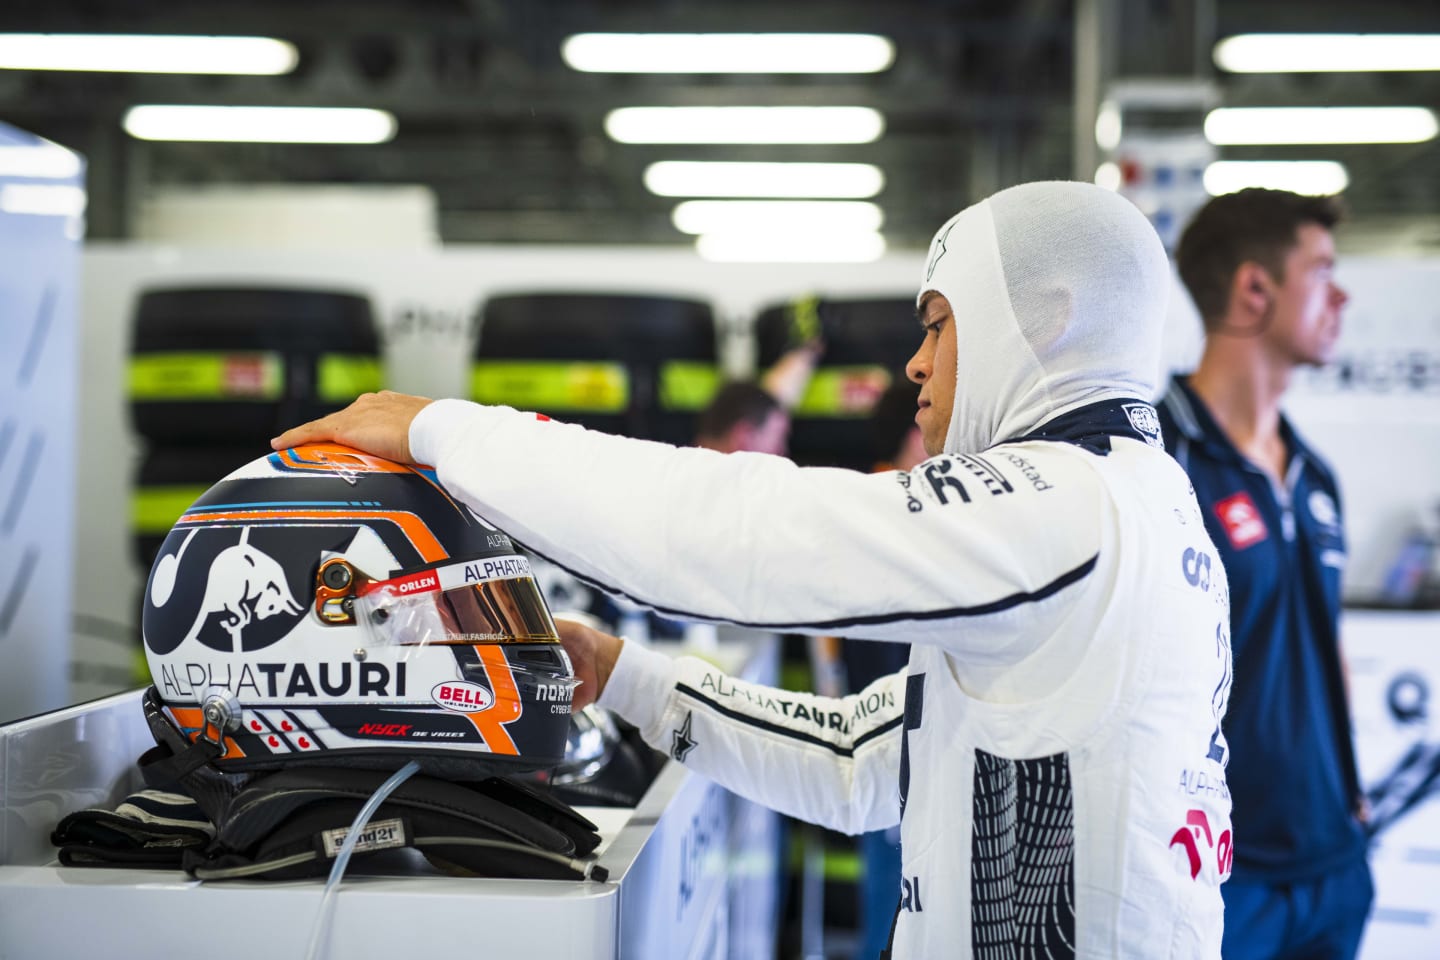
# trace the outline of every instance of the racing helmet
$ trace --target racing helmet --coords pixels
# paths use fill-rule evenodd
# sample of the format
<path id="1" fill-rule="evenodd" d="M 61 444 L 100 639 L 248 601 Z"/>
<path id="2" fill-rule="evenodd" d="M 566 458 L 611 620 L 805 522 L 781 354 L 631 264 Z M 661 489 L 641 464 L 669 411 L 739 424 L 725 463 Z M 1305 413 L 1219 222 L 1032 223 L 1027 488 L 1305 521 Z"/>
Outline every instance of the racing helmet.
<path id="1" fill-rule="evenodd" d="M 508 537 L 449 495 L 428 468 L 412 468 L 335 444 L 314 444 L 270 454 L 236 470 L 207 491 L 179 518 L 163 543 L 146 584 L 142 621 L 144 649 L 154 685 L 146 698 L 152 726 L 212 749 L 214 766 L 227 773 L 324 764 L 388 770 L 414 759 L 428 772 L 453 778 L 480 777 L 552 766 L 564 758 L 575 676 L 526 557 Z"/>

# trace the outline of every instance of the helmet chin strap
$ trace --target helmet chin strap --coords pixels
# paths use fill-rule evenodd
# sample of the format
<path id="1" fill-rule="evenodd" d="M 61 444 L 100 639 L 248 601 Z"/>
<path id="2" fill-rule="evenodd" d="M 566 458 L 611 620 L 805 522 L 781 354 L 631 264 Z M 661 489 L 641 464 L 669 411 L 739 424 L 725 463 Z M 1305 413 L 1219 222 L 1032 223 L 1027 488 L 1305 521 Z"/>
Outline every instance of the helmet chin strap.
<path id="1" fill-rule="evenodd" d="M 206 726 L 194 741 L 187 740 L 164 714 L 157 689 L 153 685 L 144 692 L 142 704 L 146 722 L 158 746 L 147 752 L 142 759 L 141 768 L 148 782 L 175 783 L 203 765 L 212 761 L 225 753 L 224 736 L 226 721 L 219 706 L 208 706 L 204 711 Z M 215 732 L 213 736 L 208 735 L 213 726 Z"/>
<path id="2" fill-rule="evenodd" d="M 206 727 L 194 741 L 187 740 L 165 715 L 158 691 L 153 685 L 144 692 L 142 703 L 145 720 L 157 745 L 144 753 L 137 763 L 146 783 L 154 789 L 182 792 L 192 797 L 212 822 L 217 822 L 240 787 L 244 777 L 228 776 L 217 771 L 211 764 L 226 752 L 225 732 L 233 722 L 233 707 L 218 696 L 209 698 L 201 711 L 206 718 Z M 213 727 L 214 736 L 207 736 Z"/>

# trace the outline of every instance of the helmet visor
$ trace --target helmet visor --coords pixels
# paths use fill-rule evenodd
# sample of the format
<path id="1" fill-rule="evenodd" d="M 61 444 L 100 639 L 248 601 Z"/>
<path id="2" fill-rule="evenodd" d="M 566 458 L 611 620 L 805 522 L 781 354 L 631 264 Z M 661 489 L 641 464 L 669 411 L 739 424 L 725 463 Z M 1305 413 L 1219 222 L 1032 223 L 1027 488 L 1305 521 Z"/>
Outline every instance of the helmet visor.
<path id="1" fill-rule="evenodd" d="M 514 554 L 444 564 L 381 581 L 370 581 L 360 588 L 355 598 L 356 617 L 382 643 L 394 645 L 463 644 L 507 642 L 559 642 L 558 633 L 547 606 L 533 578 L 528 558 Z"/>

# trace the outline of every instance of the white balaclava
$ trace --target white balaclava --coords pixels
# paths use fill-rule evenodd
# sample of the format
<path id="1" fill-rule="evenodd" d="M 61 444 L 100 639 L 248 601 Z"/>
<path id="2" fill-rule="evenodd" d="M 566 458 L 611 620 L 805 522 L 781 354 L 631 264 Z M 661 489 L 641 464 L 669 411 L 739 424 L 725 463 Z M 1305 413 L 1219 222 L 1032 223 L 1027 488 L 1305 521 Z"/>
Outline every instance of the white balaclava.
<path id="1" fill-rule="evenodd" d="M 932 290 L 946 297 L 953 311 L 957 346 L 956 396 L 943 451 L 969 454 L 1030 432 L 1052 418 L 1083 405 L 1110 398 L 1150 399 L 1155 393 L 1170 274 L 1162 242 L 1144 215 L 1128 200 L 1107 189 L 1080 182 L 1036 182 L 1008 188 L 960 212 L 941 227 L 932 240 L 917 301 Z"/>

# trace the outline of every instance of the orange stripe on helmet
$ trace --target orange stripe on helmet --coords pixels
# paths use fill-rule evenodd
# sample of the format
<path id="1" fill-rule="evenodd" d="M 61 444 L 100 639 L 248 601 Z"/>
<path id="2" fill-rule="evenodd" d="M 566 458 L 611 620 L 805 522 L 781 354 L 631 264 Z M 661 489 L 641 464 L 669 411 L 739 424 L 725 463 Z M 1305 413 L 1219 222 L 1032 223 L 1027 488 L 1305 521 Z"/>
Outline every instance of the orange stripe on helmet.
<path id="1" fill-rule="evenodd" d="M 408 512 L 368 510 L 362 507 L 351 507 L 343 510 L 285 509 L 259 509 L 250 511 L 195 512 L 185 513 L 176 523 L 177 527 L 194 524 L 248 523 L 256 521 L 313 520 L 339 520 L 352 524 L 361 519 L 377 519 L 390 521 L 400 527 L 426 562 L 447 559 L 449 555 L 430 529 L 417 515 Z"/>
<path id="2" fill-rule="evenodd" d="M 464 514 L 464 509 L 447 490 L 421 471 L 432 468 L 422 465 L 410 466 L 367 454 L 351 447 L 333 443 L 315 443 L 279 451 L 276 456 L 283 470 L 331 473 L 343 476 L 368 473 L 413 474 L 422 479 L 435 489 L 459 512 Z"/>
<path id="3" fill-rule="evenodd" d="M 386 459 L 373 456 L 348 446 L 334 443 L 314 443 L 279 451 L 278 456 L 282 467 L 293 470 L 314 471 L 333 473 L 409 473 L 413 470 L 408 466 Z"/>
<path id="4" fill-rule="evenodd" d="M 498 644 L 473 645 L 473 648 L 486 668 L 495 698 L 493 705 L 485 710 L 466 714 L 494 754 L 518 756 L 519 749 L 503 726 L 520 718 L 523 709 L 518 688 L 503 651 Z"/>

